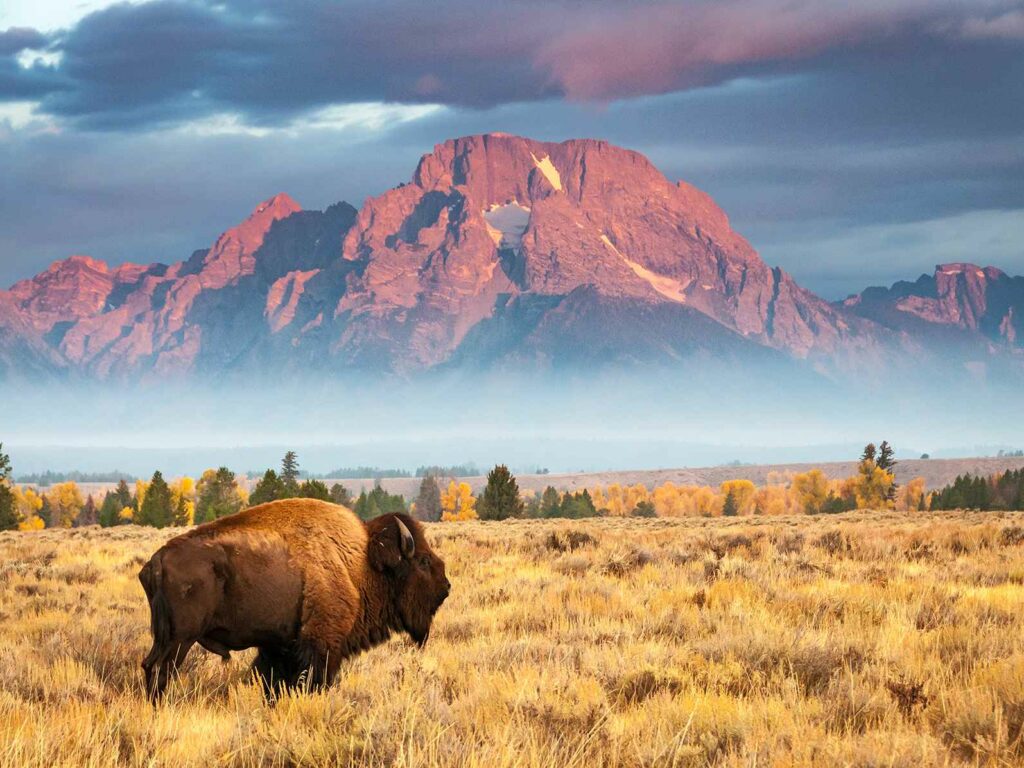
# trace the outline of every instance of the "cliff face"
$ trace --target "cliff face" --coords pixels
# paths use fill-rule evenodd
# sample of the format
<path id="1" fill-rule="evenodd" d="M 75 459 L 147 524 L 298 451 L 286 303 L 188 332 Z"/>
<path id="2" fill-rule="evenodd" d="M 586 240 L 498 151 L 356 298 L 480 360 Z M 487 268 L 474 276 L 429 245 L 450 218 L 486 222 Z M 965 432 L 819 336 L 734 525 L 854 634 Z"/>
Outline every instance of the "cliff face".
<path id="1" fill-rule="evenodd" d="M 1024 334 L 1024 277 L 1011 277 L 995 267 L 981 267 L 966 263 L 937 265 L 932 275 L 923 275 L 914 282 L 898 282 L 889 288 L 871 288 L 842 302 L 842 308 L 893 329 L 908 333 L 929 332 L 934 335 L 944 332 L 951 336 L 973 339 L 980 345 L 995 344 L 1012 351 L 1020 349 Z"/>
<path id="2" fill-rule="evenodd" d="M 709 196 L 684 182 L 671 183 L 642 155 L 591 139 L 548 144 L 500 133 L 446 141 L 421 159 L 411 181 L 366 202 L 359 212 L 342 202 L 323 212 L 305 210 L 284 194 L 261 203 L 247 220 L 222 234 L 211 247 L 171 266 L 126 264 L 115 269 L 96 259 L 76 255 L 0 294 L 0 370 L 107 378 L 138 378 L 297 370 L 418 372 L 449 367 L 671 365 L 693 356 L 797 361 L 824 372 L 878 368 L 901 356 L 928 353 L 917 333 L 921 324 L 951 324 L 1012 345 L 1020 335 L 1020 286 L 997 270 L 950 264 L 931 278 L 868 292 L 834 305 L 799 287 L 787 273 L 765 264 Z"/>

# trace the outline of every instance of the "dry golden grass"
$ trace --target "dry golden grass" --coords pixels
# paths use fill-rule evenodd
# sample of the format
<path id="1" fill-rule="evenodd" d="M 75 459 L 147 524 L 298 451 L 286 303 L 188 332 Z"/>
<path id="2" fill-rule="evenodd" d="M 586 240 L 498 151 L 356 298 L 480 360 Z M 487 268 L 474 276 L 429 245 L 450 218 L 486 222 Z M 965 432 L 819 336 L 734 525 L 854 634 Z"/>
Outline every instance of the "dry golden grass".
<path id="1" fill-rule="evenodd" d="M 0 534 L 0 765 L 5 766 L 487 766 L 1011 765 L 1024 763 L 1024 520 L 1013 514 L 898 515 L 891 513 L 855 513 L 835 518 L 537 521 L 433 525 L 429 532 L 447 562 L 454 588 L 422 653 L 400 638 L 348 663 L 337 685 L 325 694 L 294 696 L 268 707 L 246 676 L 250 653 L 226 663 L 195 650 L 163 706 L 153 708 L 144 701 L 138 664 L 148 645 L 148 613 L 135 572 L 169 533 L 135 528 Z"/>

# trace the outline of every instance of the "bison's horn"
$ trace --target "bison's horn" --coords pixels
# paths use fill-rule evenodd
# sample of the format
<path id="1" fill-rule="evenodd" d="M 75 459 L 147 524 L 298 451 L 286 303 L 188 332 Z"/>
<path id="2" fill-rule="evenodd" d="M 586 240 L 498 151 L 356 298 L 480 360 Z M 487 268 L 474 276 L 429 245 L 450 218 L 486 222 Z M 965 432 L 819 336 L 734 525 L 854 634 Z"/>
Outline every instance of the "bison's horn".
<path id="1" fill-rule="evenodd" d="M 408 527 L 404 524 L 402 520 L 396 518 L 400 539 L 400 547 L 403 557 L 410 558 L 415 554 L 415 541 Z"/>

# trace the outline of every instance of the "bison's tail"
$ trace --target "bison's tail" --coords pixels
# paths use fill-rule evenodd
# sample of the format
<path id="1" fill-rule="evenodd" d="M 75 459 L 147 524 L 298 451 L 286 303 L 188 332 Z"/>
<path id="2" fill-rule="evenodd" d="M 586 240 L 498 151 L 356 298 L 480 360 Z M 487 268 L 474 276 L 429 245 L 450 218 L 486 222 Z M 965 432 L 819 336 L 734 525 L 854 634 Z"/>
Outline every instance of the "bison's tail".
<path id="1" fill-rule="evenodd" d="M 172 638 L 171 609 L 162 585 L 162 566 L 159 552 L 143 567 L 139 574 L 139 578 L 147 595 L 149 601 L 151 614 L 151 632 L 153 637 L 154 645 L 164 646 L 169 644 Z"/>

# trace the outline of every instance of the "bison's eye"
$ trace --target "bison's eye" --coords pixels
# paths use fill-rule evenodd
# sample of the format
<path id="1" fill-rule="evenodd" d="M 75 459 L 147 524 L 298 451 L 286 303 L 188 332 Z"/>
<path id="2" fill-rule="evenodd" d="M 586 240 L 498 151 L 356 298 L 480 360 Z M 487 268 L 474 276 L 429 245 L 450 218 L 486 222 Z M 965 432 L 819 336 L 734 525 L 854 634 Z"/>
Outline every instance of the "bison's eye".
<path id="1" fill-rule="evenodd" d="M 430 564 L 429 558 L 425 554 L 419 558 L 419 564 L 421 567 L 428 568 Z"/>

